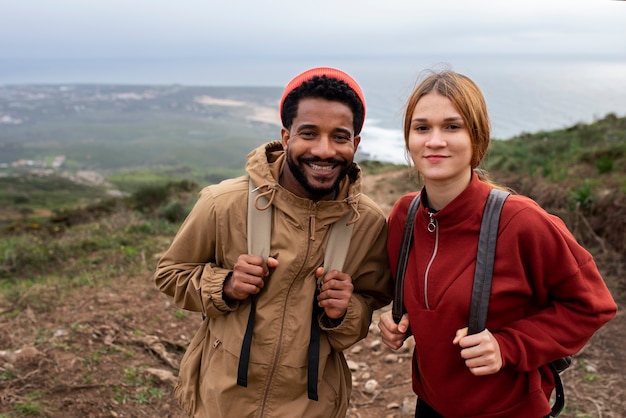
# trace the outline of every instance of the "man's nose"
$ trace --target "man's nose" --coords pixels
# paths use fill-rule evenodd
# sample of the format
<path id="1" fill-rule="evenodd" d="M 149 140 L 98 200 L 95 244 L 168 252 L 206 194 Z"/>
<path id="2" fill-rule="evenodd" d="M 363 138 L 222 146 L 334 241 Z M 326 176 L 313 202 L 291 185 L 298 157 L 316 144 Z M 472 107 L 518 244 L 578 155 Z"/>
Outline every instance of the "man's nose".
<path id="1" fill-rule="evenodd" d="M 326 159 L 334 157 L 336 155 L 336 151 L 334 145 L 334 143 L 328 135 L 321 135 L 318 141 L 316 141 L 315 145 L 312 150 L 312 154 L 322 159 Z"/>

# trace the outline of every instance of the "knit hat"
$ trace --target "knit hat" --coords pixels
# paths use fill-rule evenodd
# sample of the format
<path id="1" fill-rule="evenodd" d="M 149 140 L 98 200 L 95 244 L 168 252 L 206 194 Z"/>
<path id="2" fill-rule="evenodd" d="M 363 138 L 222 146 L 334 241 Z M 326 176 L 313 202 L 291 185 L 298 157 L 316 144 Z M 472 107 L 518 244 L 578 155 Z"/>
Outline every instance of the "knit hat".
<path id="1" fill-rule="evenodd" d="M 354 91 L 361 102 L 363 109 L 363 115 L 365 119 L 366 106 L 363 94 L 361 88 L 353 78 L 346 73 L 338 69 L 327 67 L 316 67 L 308 70 L 296 76 L 289 82 L 284 91 L 280 103 L 280 115 L 282 120 L 282 115 L 283 105 L 286 98 L 293 90 L 301 86 L 305 82 L 309 81 L 316 76 L 325 76 L 329 78 L 334 78 L 344 82 Z"/>

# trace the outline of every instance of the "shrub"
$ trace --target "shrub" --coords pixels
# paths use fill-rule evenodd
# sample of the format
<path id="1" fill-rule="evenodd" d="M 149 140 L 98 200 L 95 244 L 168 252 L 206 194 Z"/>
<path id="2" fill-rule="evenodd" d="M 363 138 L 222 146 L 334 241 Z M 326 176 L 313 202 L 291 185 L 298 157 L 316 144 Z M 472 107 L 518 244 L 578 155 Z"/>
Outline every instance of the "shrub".
<path id="1" fill-rule="evenodd" d="M 188 213 L 187 209 L 183 202 L 179 201 L 173 201 L 164 206 L 159 209 L 158 213 L 158 217 L 166 220 L 172 223 L 179 223 L 184 220 Z"/>
<path id="2" fill-rule="evenodd" d="M 169 197 L 170 193 L 167 186 L 157 185 L 151 185 L 142 187 L 132 194 L 133 206 L 134 209 L 144 213 L 150 212 L 156 209 L 166 203 Z"/>

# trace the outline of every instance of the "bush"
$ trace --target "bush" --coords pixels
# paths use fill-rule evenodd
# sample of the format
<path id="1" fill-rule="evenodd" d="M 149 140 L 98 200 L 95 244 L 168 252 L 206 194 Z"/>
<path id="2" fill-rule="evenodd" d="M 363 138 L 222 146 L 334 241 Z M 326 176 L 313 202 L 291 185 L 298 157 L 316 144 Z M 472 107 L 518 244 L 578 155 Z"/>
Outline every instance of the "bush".
<path id="1" fill-rule="evenodd" d="M 143 213 L 151 212 L 158 208 L 166 203 L 170 194 L 168 186 L 156 185 L 142 187 L 132 194 L 133 208 Z"/>
<path id="2" fill-rule="evenodd" d="M 171 223 L 179 223 L 183 221 L 189 212 L 183 202 L 179 201 L 174 201 L 160 208 L 158 212 L 158 216 L 160 219 L 164 219 Z"/>

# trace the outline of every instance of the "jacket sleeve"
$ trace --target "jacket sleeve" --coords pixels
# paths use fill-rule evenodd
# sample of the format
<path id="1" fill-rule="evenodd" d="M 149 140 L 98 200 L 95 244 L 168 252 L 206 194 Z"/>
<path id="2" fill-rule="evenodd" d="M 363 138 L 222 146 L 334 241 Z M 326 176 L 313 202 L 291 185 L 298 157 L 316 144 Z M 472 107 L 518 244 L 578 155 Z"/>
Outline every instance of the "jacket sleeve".
<path id="1" fill-rule="evenodd" d="M 530 301 L 525 304 L 510 303 L 508 307 L 500 306 L 501 311 L 515 312 L 514 306 L 520 306 L 519 319 L 503 325 L 494 334 L 499 343 L 504 364 L 523 371 L 533 370 L 558 358 L 578 353 L 598 329 L 615 316 L 617 309 L 616 303 L 599 272 L 591 254 L 582 247 L 560 219 L 530 205 L 525 209 L 518 211 L 502 230 L 497 243 L 504 242 L 502 252 L 499 247 L 496 257 L 502 271 L 516 272 L 526 277 L 518 278 L 518 283 L 524 283 L 517 292 L 512 292 L 505 281 L 510 277 L 516 279 L 516 274 L 504 274 L 499 278 L 494 275 L 494 280 L 501 280 L 499 288 L 510 295 L 516 293 L 515 298 Z M 498 295 L 492 295 L 492 303 L 497 304 Z M 496 316 L 490 305 L 490 317 Z"/>
<path id="2" fill-rule="evenodd" d="M 155 275 L 155 284 L 162 292 L 171 297 L 176 305 L 183 309 L 202 312 L 210 318 L 237 309 L 237 303 L 229 305 L 223 298 L 223 284 L 226 277 L 230 274 L 231 270 L 219 267 L 215 261 L 216 245 L 216 213 L 213 200 L 207 188 L 201 192 L 197 202 L 177 233 L 171 245 L 158 262 Z"/>
<path id="3" fill-rule="evenodd" d="M 344 271 L 351 274 L 354 287 L 352 296 L 346 313 L 342 321 L 336 326 L 332 327 L 332 322 L 322 314 L 320 323 L 321 329 L 327 332 L 331 346 L 338 351 L 344 350 L 367 336 L 374 311 L 390 303 L 393 296 L 393 285 L 386 251 L 387 227 L 384 217 L 381 216 L 380 221 L 369 226 L 366 222 L 359 226 L 362 219 L 355 225 L 349 251 L 344 266 Z"/>

